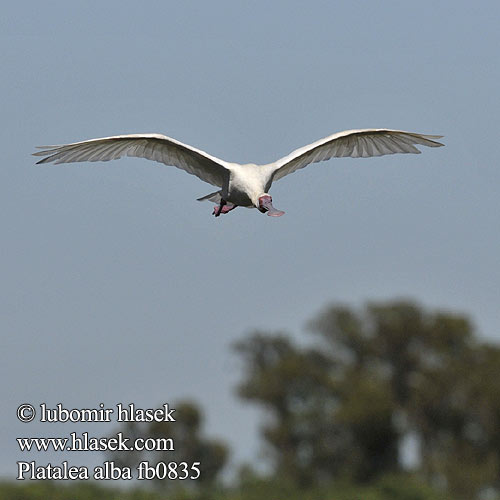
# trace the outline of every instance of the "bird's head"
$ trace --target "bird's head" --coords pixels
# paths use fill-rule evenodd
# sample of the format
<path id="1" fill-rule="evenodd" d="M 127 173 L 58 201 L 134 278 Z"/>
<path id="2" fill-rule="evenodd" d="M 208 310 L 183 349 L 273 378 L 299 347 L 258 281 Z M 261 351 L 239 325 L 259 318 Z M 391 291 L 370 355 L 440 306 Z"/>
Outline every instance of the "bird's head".
<path id="1" fill-rule="evenodd" d="M 272 204 L 272 198 L 269 194 L 265 193 L 258 197 L 258 205 L 256 205 L 260 212 L 265 213 L 269 216 L 277 217 L 282 216 L 285 212 L 276 209 Z"/>

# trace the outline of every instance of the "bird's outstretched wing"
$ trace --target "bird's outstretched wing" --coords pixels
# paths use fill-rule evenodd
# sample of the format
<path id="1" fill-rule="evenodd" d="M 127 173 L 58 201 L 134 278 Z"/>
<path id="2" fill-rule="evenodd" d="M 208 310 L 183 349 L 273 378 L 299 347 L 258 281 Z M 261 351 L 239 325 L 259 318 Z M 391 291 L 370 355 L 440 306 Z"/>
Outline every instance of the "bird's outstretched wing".
<path id="1" fill-rule="evenodd" d="M 228 164 L 224 161 L 210 155 L 202 151 L 160 134 L 132 134 L 93 139 L 64 145 L 39 147 L 42 151 L 35 152 L 34 156 L 45 156 L 38 164 L 53 162 L 57 164 L 88 161 L 107 161 L 117 159 L 124 156 L 144 158 L 180 168 L 206 182 L 221 188 L 229 174 Z"/>
<path id="2" fill-rule="evenodd" d="M 351 130 L 340 132 L 319 140 L 311 144 L 298 149 L 275 162 L 273 179 L 277 180 L 304 167 L 308 164 L 327 160 L 333 157 L 366 157 L 379 156 L 398 153 L 420 153 L 415 144 L 433 147 L 443 146 L 444 145 L 434 140 L 443 137 L 438 135 L 425 135 L 416 133 L 386 129 L 362 129 L 360 130 Z"/>

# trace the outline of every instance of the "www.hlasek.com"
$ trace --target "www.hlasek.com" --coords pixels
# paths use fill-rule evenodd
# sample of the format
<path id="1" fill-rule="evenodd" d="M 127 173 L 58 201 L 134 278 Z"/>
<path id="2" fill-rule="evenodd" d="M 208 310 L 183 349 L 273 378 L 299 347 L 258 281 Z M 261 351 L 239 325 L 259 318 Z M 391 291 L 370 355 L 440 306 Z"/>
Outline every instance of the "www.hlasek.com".
<path id="1" fill-rule="evenodd" d="M 201 462 L 195 461 L 190 463 L 173 461 L 153 463 L 143 460 L 136 467 L 120 466 L 112 461 L 106 461 L 90 470 L 84 465 L 70 465 L 66 460 L 56 465 L 49 463 L 42 466 L 35 461 L 17 461 L 17 480 L 84 480 L 92 478 L 98 480 L 126 480 L 136 478 L 140 480 L 162 479 L 173 480 L 197 480 L 201 474 Z M 20 437 L 16 439 L 21 452 L 39 452 L 102 451 L 171 452 L 175 450 L 174 439 L 170 437 L 152 438 L 137 437 L 133 439 L 125 437 L 121 431 L 111 437 L 95 437 L 86 432 L 79 434 L 71 432 L 68 437 Z M 105 408 L 102 402 L 98 408 L 76 409 L 65 409 L 62 404 L 57 404 L 55 408 L 48 408 L 46 404 L 41 403 L 39 413 L 33 405 L 25 403 L 17 408 L 17 418 L 24 423 L 33 422 L 38 415 L 39 422 L 175 422 L 174 410 L 166 403 L 160 408 L 138 409 L 134 404 L 124 405 L 120 403 L 114 408 Z"/>
<path id="2" fill-rule="evenodd" d="M 122 432 L 118 432 L 115 437 L 90 437 L 87 431 L 80 436 L 73 432 L 68 437 L 62 438 L 16 438 L 21 451 L 125 451 L 175 451 L 173 438 L 138 438 L 132 439 L 125 437 Z"/>

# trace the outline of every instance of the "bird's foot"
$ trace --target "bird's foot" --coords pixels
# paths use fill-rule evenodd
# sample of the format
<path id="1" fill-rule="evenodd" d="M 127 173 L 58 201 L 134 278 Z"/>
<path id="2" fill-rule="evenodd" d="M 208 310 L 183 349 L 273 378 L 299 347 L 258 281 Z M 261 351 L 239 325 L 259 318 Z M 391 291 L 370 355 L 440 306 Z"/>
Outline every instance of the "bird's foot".
<path id="1" fill-rule="evenodd" d="M 212 215 L 216 217 L 220 216 L 221 214 L 225 214 L 236 208 L 237 206 L 231 203 L 226 202 L 225 204 L 216 205 L 214 208 Z"/>

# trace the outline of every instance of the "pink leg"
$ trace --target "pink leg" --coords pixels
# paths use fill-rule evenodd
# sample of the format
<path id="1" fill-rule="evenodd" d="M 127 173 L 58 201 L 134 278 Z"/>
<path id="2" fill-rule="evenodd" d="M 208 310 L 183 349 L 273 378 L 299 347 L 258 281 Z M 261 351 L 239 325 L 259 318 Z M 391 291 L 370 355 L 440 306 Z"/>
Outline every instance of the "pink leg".
<path id="1" fill-rule="evenodd" d="M 212 216 L 213 215 L 217 217 L 222 214 L 225 214 L 236 208 L 238 206 L 231 203 L 226 202 L 226 203 L 221 206 L 221 205 L 215 205 Z"/>

